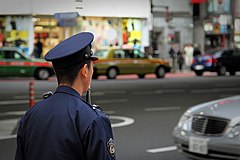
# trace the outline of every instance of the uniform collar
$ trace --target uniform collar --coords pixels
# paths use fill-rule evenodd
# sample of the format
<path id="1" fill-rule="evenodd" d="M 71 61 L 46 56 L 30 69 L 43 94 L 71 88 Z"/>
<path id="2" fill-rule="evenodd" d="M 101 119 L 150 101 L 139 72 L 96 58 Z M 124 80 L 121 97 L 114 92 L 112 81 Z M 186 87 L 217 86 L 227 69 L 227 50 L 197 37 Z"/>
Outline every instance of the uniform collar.
<path id="1" fill-rule="evenodd" d="M 55 93 L 64 93 L 72 95 L 81 99 L 82 99 L 80 94 L 75 90 L 69 86 L 58 86 Z"/>

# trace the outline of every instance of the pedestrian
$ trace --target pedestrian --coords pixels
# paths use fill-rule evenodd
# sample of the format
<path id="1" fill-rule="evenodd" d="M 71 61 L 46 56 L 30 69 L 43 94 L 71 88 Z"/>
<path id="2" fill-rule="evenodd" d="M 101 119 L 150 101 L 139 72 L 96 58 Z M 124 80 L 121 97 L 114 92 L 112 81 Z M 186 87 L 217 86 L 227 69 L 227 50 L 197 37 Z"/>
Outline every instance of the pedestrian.
<path id="1" fill-rule="evenodd" d="M 34 47 L 33 51 L 32 56 L 36 58 L 41 58 L 42 56 L 43 47 L 43 43 L 41 41 L 39 37 L 38 38 L 34 40 L 37 42 L 34 43 Z"/>
<path id="2" fill-rule="evenodd" d="M 201 52 L 199 48 L 197 47 L 195 47 L 193 53 L 193 57 L 201 55 Z"/>
<path id="3" fill-rule="evenodd" d="M 17 148 L 15 158 L 15 160 L 98 160 L 115 160 L 115 152 L 114 141 L 110 122 L 107 116 L 96 107 L 94 107 L 86 101 L 83 96 L 90 86 L 93 73 L 93 61 L 95 61 L 99 58 L 93 56 L 91 49 L 91 44 L 94 38 L 93 34 L 89 32 L 81 32 L 63 41 L 57 45 L 46 54 L 45 59 L 52 62 L 56 75 L 58 83 L 58 86 L 56 90 L 52 95 L 38 103 L 28 110 L 25 115 L 21 118 L 17 135 Z"/>
<path id="4" fill-rule="evenodd" d="M 172 44 L 169 51 L 169 54 L 172 60 L 172 64 L 173 72 L 176 72 L 177 64 L 177 52 L 175 50 L 175 46 L 176 45 Z"/>
<path id="5" fill-rule="evenodd" d="M 43 49 L 43 44 L 40 39 L 38 36 L 37 41 L 35 45 L 36 46 L 38 50 L 36 51 L 38 51 L 36 59 L 37 58 L 41 58 Z"/>
<path id="6" fill-rule="evenodd" d="M 177 53 L 177 59 L 179 70 L 182 71 L 182 69 L 184 62 L 184 57 L 183 52 L 179 49 Z"/>

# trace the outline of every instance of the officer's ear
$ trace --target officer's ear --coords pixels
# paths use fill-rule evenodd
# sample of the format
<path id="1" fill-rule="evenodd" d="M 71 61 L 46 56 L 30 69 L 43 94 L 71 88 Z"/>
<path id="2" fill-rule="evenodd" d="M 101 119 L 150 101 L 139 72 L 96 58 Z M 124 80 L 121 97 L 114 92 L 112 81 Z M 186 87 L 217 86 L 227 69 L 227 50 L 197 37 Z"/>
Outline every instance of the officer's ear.
<path id="1" fill-rule="evenodd" d="M 85 78 L 87 77 L 88 71 L 88 66 L 89 65 L 85 64 L 84 65 L 80 71 L 81 76 Z"/>

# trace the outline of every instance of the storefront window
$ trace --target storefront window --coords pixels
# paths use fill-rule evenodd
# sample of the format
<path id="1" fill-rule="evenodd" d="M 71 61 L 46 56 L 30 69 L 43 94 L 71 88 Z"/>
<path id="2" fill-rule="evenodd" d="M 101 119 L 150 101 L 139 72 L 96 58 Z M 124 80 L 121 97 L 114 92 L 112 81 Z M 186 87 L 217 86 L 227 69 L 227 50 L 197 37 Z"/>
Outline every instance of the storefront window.
<path id="1" fill-rule="evenodd" d="M 123 19 L 122 22 L 122 34 L 123 44 L 128 45 L 129 45 L 135 48 L 139 48 L 141 44 L 142 35 L 141 32 L 141 20 L 135 19 Z"/>
<path id="2" fill-rule="evenodd" d="M 235 28 L 234 35 L 234 42 L 236 47 L 240 48 L 240 18 L 236 18 L 235 21 L 234 30 Z"/>
<path id="3" fill-rule="evenodd" d="M 61 27 L 58 27 L 58 23 L 56 19 L 55 19 L 51 16 L 36 16 L 33 18 L 34 24 L 34 44 L 33 56 L 38 57 L 43 57 L 47 52 L 48 51 L 60 42 L 64 37 L 61 39 L 63 33 L 62 32 Z M 41 45 L 35 45 L 38 44 L 41 43 Z M 42 49 L 41 47 L 38 47 L 42 45 Z"/>
<path id="4" fill-rule="evenodd" d="M 98 48 L 112 46 L 122 46 L 122 45 L 126 46 L 135 47 L 135 48 L 140 47 L 142 35 L 141 34 L 141 20 L 139 19 L 123 18 L 125 19 L 117 18 L 113 18 L 91 17 L 80 17 L 78 20 L 78 25 L 79 26 L 75 27 L 74 32 L 85 31 L 90 31 L 94 33 L 95 35 L 94 48 Z"/>
<path id="5" fill-rule="evenodd" d="M 0 46 L 4 46 L 17 47 L 21 49 L 27 54 L 28 52 L 28 28 L 31 18 L 27 16 L 4 16 L 0 18 Z"/>
<path id="6" fill-rule="evenodd" d="M 208 12 L 207 17 L 205 20 L 204 28 L 206 41 L 205 42 L 205 50 L 221 47 L 224 48 L 229 47 L 230 41 L 231 41 L 230 37 L 232 21 L 231 11 L 230 13 L 231 0 L 208 0 L 207 6 L 207 10 Z"/>
<path id="7" fill-rule="evenodd" d="M 217 14 L 230 14 L 230 0 L 209 0 L 208 3 L 208 13 Z"/>

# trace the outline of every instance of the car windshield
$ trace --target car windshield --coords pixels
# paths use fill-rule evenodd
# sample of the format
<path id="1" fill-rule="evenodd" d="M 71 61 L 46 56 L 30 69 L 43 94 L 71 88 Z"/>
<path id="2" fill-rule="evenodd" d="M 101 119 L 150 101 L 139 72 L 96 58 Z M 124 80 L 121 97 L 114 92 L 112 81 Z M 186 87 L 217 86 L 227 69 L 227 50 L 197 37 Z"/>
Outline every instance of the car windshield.
<path id="1" fill-rule="evenodd" d="M 107 56 L 108 50 L 98 50 L 93 54 L 96 56 L 100 58 L 103 58 Z"/>
<path id="2" fill-rule="evenodd" d="M 222 50 L 220 48 L 218 49 L 207 50 L 205 53 L 206 54 L 214 55 L 220 51 Z"/>

